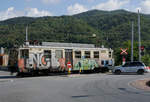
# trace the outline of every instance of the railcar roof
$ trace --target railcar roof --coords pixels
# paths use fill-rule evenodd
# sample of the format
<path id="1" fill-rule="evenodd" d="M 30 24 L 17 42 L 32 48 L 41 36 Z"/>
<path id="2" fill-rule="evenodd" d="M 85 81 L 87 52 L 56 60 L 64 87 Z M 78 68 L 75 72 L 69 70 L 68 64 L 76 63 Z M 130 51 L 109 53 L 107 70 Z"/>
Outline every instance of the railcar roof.
<path id="1" fill-rule="evenodd" d="M 74 43 L 66 43 L 52 42 L 42 42 L 42 46 L 46 46 L 57 47 L 74 47 L 87 48 L 95 48 L 95 45 L 93 44 L 88 44 Z"/>
<path id="2" fill-rule="evenodd" d="M 19 48 L 22 49 L 34 48 L 38 48 L 49 49 L 49 48 L 52 49 L 68 49 L 81 50 L 109 50 L 108 48 L 89 48 L 75 47 L 58 47 L 44 46 L 33 46 L 29 45 L 31 46 L 26 46 Z M 113 49 L 110 49 L 110 51 L 111 50 Z"/>
<path id="3" fill-rule="evenodd" d="M 100 47 L 102 48 L 98 47 L 94 47 L 96 46 L 93 44 L 88 44 L 74 43 L 66 43 L 52 42 L 42 42 L 42 44 L 40 45 L 24 45 L 18 49 L 25 49 L 32 48 L 36 48 L 51 49 L 67 49 L 82 50 L 113 50 L 109 48 L 104 48 L 104 46 Z"/>

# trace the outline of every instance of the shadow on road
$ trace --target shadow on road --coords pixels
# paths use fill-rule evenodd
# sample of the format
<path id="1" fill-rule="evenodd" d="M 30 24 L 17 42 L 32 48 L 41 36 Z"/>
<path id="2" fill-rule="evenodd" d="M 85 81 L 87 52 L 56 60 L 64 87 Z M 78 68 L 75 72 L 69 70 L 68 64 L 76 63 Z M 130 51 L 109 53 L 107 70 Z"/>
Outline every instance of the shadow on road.
<path id="1" fill-rule="evenodd" d="M 139 75 L 141 74 L 133 73 L 125 73 L 117 74 L 119 75 L 111 73 L 107 73 L 107 75 L 117 75 L 117 76 L 120 75 Z M 144 74 L 143 73 L 143 75 L 144 75 Z"/>
<path id="2" fill-rule="evenodd" d="M 0 76 L 0 79 L 11 79 L 9 78 L 13 79 L 11 78 L 16 78 L 16 76 Z"/>
<path id="3" fill-rule="evenodd" d="M 117 88 L 120 90 L 128 93 L 135 94 L 141 94 L 139 92 L 135 92 L 128 90 L 125 88 Z"/>
<path id="4" fill-rule="evenodd" d="M 9 71 L 7 67 L 1 67 L 0 65 L 0 71 L 4 71 L 8 72 Z"/>
<path id="5" fill-rule="evenodd" d="M 75 96 L 70 96 L 73 98 L 85 98 L 91 96 L 89 95 L 79 95 Z"/>

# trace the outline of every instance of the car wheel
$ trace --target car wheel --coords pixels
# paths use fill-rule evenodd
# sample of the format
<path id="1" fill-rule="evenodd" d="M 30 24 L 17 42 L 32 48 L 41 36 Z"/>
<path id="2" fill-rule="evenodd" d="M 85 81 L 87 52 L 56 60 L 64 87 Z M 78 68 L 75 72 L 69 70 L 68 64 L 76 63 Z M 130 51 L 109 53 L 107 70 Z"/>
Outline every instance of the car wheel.
<path id="1" fill-rule="evenodd" d="M 121 74 L 121 71 L 120 70 L 116 70 L 115 73 L 117 75 Z"/>
<path id="2" fill-rule="evenodd" d="M 144 74 L 144 70 L 140 69 L 137 71 L 137 74 L 141 75 Z"/>

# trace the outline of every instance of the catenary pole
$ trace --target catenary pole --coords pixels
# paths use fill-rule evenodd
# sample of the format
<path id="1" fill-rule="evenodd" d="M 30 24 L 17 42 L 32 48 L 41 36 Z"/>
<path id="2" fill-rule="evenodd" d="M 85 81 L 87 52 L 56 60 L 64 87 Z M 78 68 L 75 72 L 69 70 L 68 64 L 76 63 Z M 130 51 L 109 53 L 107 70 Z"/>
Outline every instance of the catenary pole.
<path id="1" fill-rule="evenodd" d="M 131 62 L 135 61 L 134 60 L 133 56 L 133 52 L 134 40 L 134 22 L 132 20 L 132 33 L 131 46 Z"/>
<path id="2" fill-rule="evenodd" d="M 28 40 L 28 25 L 26 28 L 26 43 Z"/>
<path id="3" fill-rule="evenodd" d="M 140 14 L 138 9 L 138 27 L 139 39 L 139 61 L 141 61 L 141 33 L 140 20 Z"/>

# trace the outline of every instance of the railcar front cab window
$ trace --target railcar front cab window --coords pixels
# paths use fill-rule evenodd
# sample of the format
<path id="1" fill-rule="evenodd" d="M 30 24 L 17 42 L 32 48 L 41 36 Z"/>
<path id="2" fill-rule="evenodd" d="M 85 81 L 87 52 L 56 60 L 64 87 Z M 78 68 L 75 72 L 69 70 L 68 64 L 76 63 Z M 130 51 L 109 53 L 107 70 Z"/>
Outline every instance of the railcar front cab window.
<path id="1" fill-rule="evenodd" d="M 20 57 L 23 58 L 29 58 L 29 49 L 21 49 L 20 52 Z"/>

